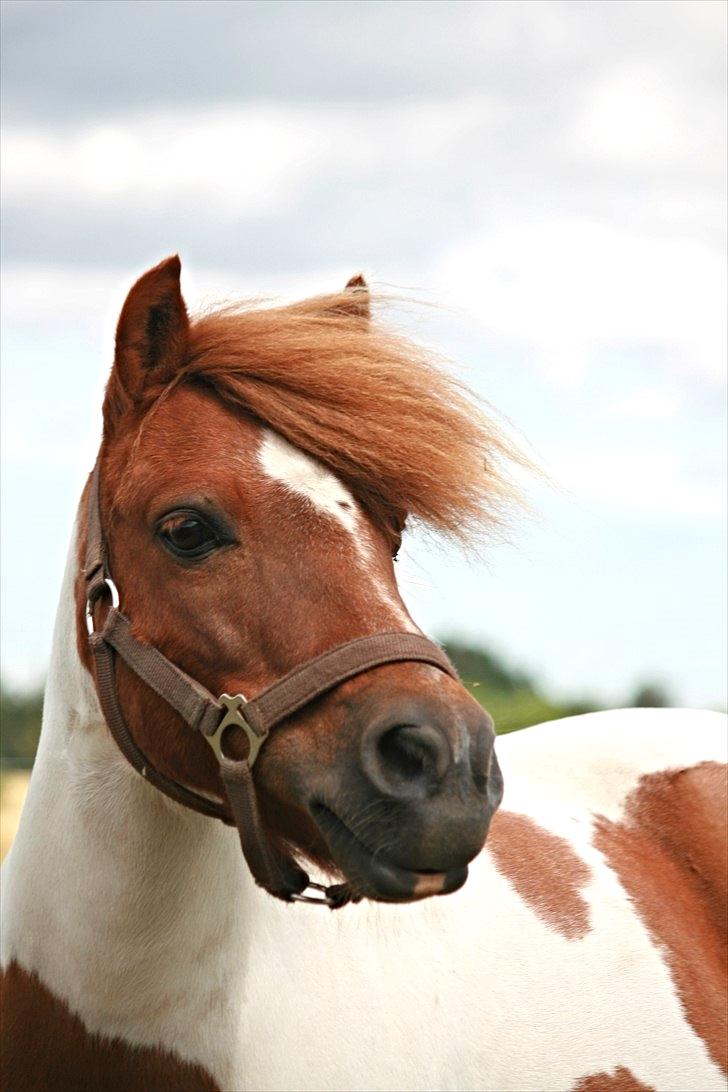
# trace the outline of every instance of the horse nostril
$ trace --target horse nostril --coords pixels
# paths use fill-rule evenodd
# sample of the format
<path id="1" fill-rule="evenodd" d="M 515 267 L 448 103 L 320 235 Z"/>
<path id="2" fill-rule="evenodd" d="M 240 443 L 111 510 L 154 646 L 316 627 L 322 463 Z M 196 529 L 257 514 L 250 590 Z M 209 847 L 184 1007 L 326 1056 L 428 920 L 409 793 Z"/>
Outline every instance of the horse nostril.
<path id="1" fill-rule="evenodd" d="M 449 746 L 442 732 L 430 725 L 403 724 L 391 727 L 372 740 L 365 753 L 365 768 L 373 781 L 387 792 L 396 795 L 408 796 L 413 793 L 419 795 L 439 785 L 449 768 L 451 759 Z"/>
<path id="2" fill-rule="evenodd" d="M 406 780 L 416 780 L 432 767 L 433 763 L 429 748 L 424 747 L 413 726 L 398 726 L 385 733 L 378 742 L 379 755 L 385 766 L 392 772 Z"/>

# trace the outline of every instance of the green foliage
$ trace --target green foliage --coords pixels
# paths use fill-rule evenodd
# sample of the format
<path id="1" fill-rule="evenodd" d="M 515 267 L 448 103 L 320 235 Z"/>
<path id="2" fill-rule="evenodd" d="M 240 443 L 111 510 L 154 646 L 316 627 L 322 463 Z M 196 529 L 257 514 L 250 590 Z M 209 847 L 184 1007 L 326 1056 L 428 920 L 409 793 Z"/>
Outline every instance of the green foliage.
<path id="1" fill-rule="evenodd" d="M 544 696 L 527 673 L 511 668 L 502 659 L 484 650 L 453 640 L 446 640 L 444 646 L 470 693 L 493 717 L 498 734 L 502 734 L 545 721 L 592 711 L 603 706 L 595 701 L 577 701 L 557 703 Z"/>
<path id="2" fill-rule="evenodd" d="M 511 692 L 533 689 L 531 679 L 525 674 L 506 666 L 505 662 L 486 650 L 468 645 L 460 641 L 448 639 L 444 642 L 445 650 L 466 685 L 480 685 L 496 691 Z"/>
<path id="3" fill-rule="evenodd" d="M 0 748 L 3 759 L 32 761 L 35 755 L 40 731 L 43 700 L 43 690 L 27 692 L 14 692 L 1 685 L 0 690 Z"/>
<path id="4" fill-rule="evenodd" d="M 652 682 L 639 686 L 632 696 L 628 704 L 633 707 L 652 708 L 659 708 L 668 707 L 673 704 L 669 695 L 663 686 L 658 683 Z"/>
<path id="5" fill-rule="evenodd" d="M 596 703 L 585 702 L 563 703 L 555 703 L 533 689 L 523 689 L 512 691 L 487 690 L 487 688 L 468 686 L 474 698 L 492 715 L 497 734 L 505 734 L 532 725 L 560 718 L 593 711 L 599 707 Z"/>

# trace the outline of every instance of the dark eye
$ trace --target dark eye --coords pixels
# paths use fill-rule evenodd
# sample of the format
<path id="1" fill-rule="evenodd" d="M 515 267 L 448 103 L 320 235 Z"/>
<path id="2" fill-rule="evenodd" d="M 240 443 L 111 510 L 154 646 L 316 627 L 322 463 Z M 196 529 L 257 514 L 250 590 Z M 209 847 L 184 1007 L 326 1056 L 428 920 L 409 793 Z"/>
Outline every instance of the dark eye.
<path id="1" fill-rule="evenodd" d="M 167 517 L 159 527 L 158 534 L 166 548 L 177 557 L 190 559 L 203 558 L 223 544 L 214 529 L 204 520 L 200 516 L 188 513 L 179 513 Z"/>

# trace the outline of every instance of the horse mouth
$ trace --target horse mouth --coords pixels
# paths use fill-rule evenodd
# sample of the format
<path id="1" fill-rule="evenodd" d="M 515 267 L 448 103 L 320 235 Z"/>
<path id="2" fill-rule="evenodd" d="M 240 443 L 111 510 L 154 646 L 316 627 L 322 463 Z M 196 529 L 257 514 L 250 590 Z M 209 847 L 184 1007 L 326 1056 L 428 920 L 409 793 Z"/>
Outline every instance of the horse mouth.
<path id="1" fill-rule="evenodd" d="M 334 811 L 318 800 L 311 805 L 311 812 L 331 852 L 337 866 L 358 894 L 377 901 L 406 902 L 456 891 L 464 884 L 468 876 L 468 865 L 455 868 L 446 872 L 411 870 L 394 863 L 380 852 L 369 849 Z"/>

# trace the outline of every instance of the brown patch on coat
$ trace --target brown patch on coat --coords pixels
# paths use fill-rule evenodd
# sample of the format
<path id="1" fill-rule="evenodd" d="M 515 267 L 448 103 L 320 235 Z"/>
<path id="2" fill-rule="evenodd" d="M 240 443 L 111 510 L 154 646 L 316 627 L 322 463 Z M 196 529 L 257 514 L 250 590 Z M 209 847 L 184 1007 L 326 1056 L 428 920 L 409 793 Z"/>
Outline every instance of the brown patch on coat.
<path id="1" fill-rule="evenodd" d="M 531 818 L 522 814 L 500 811 L 493 818 L 488 842 L 496 868 L 509 880 L 519 895 L 543 921 L 569 939 L 580 939 L 590 931 L 589 908 L 581 892 L 591 878 L 589 868 L 565 840 L 542 828 Z"/>
<path id="2" fill-rule="evenodd" d="M 653 1086 L 647 1085 L 638 1080 L 628 1068 L 620 1066 L 611 1074 L 604 1072 L 593 1074 L 581 1079 L 573 1088 L 571 1092 L 657 1092 Z"/>
<path id="3" fill-rule="evenodd" d="M 626 802 L 624 819 L 618 823 L 599 817 L 594 842 L 614 870 L 666 962 L 689 1024 L 704 1042 L 713 1061 L 728 1073 L 727 985 L 728 949 L 726 938 L 726 867 L 728 860 L 726 829 L 726 767 L 712 761 L 687 769 L 666 771 L 644 776 Z"/>
<path id="4" fill-rule="evenodd" d="M 109 1038 L 88 1032 L 79 1017 L 71 1013 L 65 1003 L 51 993 L 34 973 L 28 973 L 13 961 L 0 976 L 0 1003 L 2 1011 L 2 1047 L 0 1055 L 0 1086 L 8 1092 L 31 1092 L 42 1089 L 51 1089 L 56 1092 L 150 1092 L 219 1092 L 219 1086 L 203 1067 L 183 1061 L 170 1051 L 132 1045 L 117 1037 Z"/>

